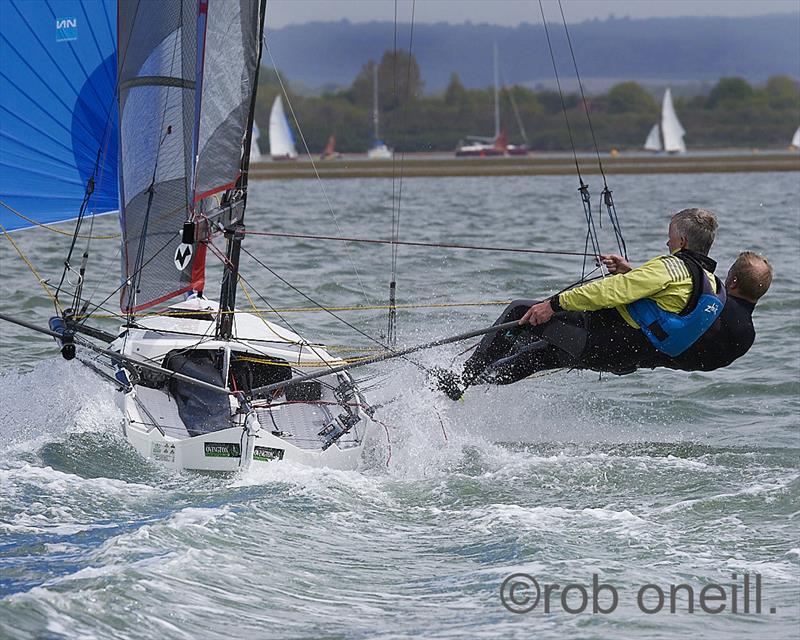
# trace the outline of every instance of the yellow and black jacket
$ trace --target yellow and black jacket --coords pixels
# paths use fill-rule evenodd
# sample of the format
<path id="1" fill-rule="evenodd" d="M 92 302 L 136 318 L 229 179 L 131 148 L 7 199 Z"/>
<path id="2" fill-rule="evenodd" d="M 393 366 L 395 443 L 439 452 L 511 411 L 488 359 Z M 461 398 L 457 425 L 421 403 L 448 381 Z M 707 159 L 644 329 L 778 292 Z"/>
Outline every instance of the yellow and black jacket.
<path id="1" fill-rule="evenodd" d="M 690 301 L 694 288 L 691 273 L 682 259 L 674 255 L 656 257 L 628 272 L 592 282 L 559 294 L 553 306 L 568 311 L 594 311 L 607 308 L 615 308 L 626 322 L 632 327 L 639 328 L 626 309 L 626 305 L 645 298 L 651 298 L 662 310 L 678 314 L 682 312 Z M 717 292 L 717 282 L 713 274 L 716 264 L 705 256 L 701 256 L 705 273 L 711 283 L 712 291 Z"/>

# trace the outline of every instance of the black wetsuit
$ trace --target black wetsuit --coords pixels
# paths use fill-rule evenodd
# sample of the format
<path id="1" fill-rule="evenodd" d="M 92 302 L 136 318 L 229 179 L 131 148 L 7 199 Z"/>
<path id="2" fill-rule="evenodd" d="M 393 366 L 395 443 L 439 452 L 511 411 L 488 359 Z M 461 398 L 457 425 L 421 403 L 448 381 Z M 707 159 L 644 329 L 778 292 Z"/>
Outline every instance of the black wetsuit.
<path id="1" fill-rule="evenodd" d="M 752 317 L 755 304 L 733 295 L 728 295 L 726 303 L 720 316 L 711 327 L 685 352 L 663 364 L 671 368 L 692 371 L 696 370 L 709 371 L 727 366 L 747 352 L 754 342 L 755 334 Z"/>
<path id="2" fill-rule="evenodd" d="M 737 297 L 729 295 L 722 313 L 709 330 L 681 355 L 671 358 L 656 349 L 642 331 L 629 325 L 615 309 L 578 312 L 559 312 L 547 323 L 536 326 L 526 325 L 499 333 L 487 334 L 464 366 L 463 381 L 468 385 L 485 382 L 495 384 L 511 384 L 542 370 L 561 368 L 589 369 L 623 375 L 641 368 L 665 367 L 690 371 L 699 370 L 708 371 L 726 366 L 746 353 L 753 344 L 755 334 L 751 316 L 755 305 Z M 537 301 L 531 300 L 516 300 L 509 305 L 495 324 L 518 320 Z"/>
<path id="3" fill-rule="evenodd" d="M 609 372 L 621 375 L 633 372 L 639 367 L 654 367 L 660 364 L 663 357 L 640 330 L 629 325 L 614 308 L 596 311 L 575 312 L 571 311 L 559 312 L 547 323 L 536 326 L 526 325 L 499 333 L 487 334 L 465 364 L 463 378 L 466 383 L 487 382 L 498 384 L 508 384 L 521 380 L 538 371 L 565 367 Z M 536 301 L 532 300 L 516 300 L 509 305 L 495 324 L 519 320 Z"/>

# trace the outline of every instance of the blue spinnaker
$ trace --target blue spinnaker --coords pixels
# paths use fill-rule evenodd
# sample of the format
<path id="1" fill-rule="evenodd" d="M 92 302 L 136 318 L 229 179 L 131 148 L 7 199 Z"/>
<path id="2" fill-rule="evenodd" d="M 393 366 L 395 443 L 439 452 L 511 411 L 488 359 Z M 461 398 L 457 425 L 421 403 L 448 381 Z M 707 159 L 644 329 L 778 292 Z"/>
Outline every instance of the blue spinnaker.
<path id="1" fill-rule="evenodd" d="M 99 214 L 118 210 L 117 148 L 118 142 L 116 88 L 117 0 L 1 0 L 0 5 L 0 223 L 7 231 L 72 219 L 78 216 L 90 177 L 94 176 L 95 187 L 88 203 L 87 214 Z"/>

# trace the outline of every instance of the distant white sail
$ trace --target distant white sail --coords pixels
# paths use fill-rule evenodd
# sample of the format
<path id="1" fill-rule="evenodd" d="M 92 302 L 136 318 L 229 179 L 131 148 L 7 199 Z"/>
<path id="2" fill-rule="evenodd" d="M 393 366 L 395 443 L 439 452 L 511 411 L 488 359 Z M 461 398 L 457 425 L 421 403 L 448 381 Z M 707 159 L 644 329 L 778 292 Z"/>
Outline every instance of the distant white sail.
<path id="1" fill-rule="evenodd" d="M 663 149 L 661 142 L 660 124 L 655 124 L 651 129 L 644 144 L 644 149 L 650 151 L 662 151 Z"/>
<path id="2" fill-rule="evenodd" d="M 800 127 L 798 127 L 798 128 L 795 132 L 792 138 L 791 145 L 792 147 L 796 148 L 800 148 Z"/>
<path id="3" fill-rule="evenodd" d="M 662 106 L 661 130 L 663 137 L 663 143 L 664 149 L 668 152 L 686 152 L 686 147 L 683 138 L 686 133 L 677 117 L 673 104 L 671 96 L 671 90 L 667 88 L 664 95 Z"/>
<path id="4" fill-rule="evenodd" d="M 260 135 L 260 131 L 255 121 L 253 121 L 253 125 L 251 142 L 250 155 L 250 161 L 260 161 L 262 156 L 258 142 Z"/>
<path id="5" fill-rule="evenodd" d="M 369 159 L 391 159 L 393 152 L 380 138 L 379 133 L 379 115 L 378 92 L 378 64 L 373 64 L 373 115 L 374 133 L 373 146 L 368 150 L 367 155 Z"/>
<path id="6" fill-rule="evenodd" d="M 275 99 L 271 110 L 269 128 L 270 154 L 275 159 L 295 159 L 298 155 L 295 146 L 293 136 L 283 108 L 282 98 L 279 94 Z"/>

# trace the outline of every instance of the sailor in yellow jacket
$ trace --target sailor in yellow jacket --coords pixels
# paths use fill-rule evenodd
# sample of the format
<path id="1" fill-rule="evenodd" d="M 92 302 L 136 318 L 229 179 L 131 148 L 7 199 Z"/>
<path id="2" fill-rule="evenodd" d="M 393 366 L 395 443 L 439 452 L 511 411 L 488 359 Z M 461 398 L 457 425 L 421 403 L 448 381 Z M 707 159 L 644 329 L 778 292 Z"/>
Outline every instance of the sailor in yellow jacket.
<path id="1" fill-rule="evenodd" d="M 707 257 L 718 227 L 714 214 L 702 209 L 685 209 L 675 214 L 670 221 L 667 245 L 671 254 L 656 257 L 636 269 L 618 255 L 603 255 L 602 259 L 611 276 L 563 292 L 544 301 L 516 300 L 507 308 L 495 324 L 519 320 L 519 329 L 486 335 L 466 364 L 460 377 L 449 371 L 436 371 L 437 386 L 451 397 L 458 398 L 467 386 L 478 383 L 510 384 L 541 370 L 566 367 L 606 371 L 620 375 L 633 372 L 640 367 L 670 366 L 673 358 L 691 351 L 691 347 L 716 320 L 725 306 L 725 287 L 714 275 L 716 263 Z"/>
<path id="2" fill-rule="evenodd" d="M 594 311 L 610 308 L 615 309 L 626 323 L 635 328 L 639 328 L 626 306 L 643 298 L 650 298 L 666 311 L 678 314 L 685 308 L 693 292 L 692 276 L 684 260 L 674 255 L 656 257 L 636 268 L 620 274 L 620 264 L 628 265 L 619 255 L 602 256 L 607 265 L 615 269 L 619 275 L 588 283 L 550 298 L 549 303 L 538 309 L 533 305 L 521 320 L 534 325 L 550 320 L 552 313 L 548 313 L 548 307 L 553 311 Z M 710 281 L 712 290 L 716 293 L 717 285 L 713 272 L 716 265 L 707 256 L 696 256 L 703 259 L 705 275 Z"/>

